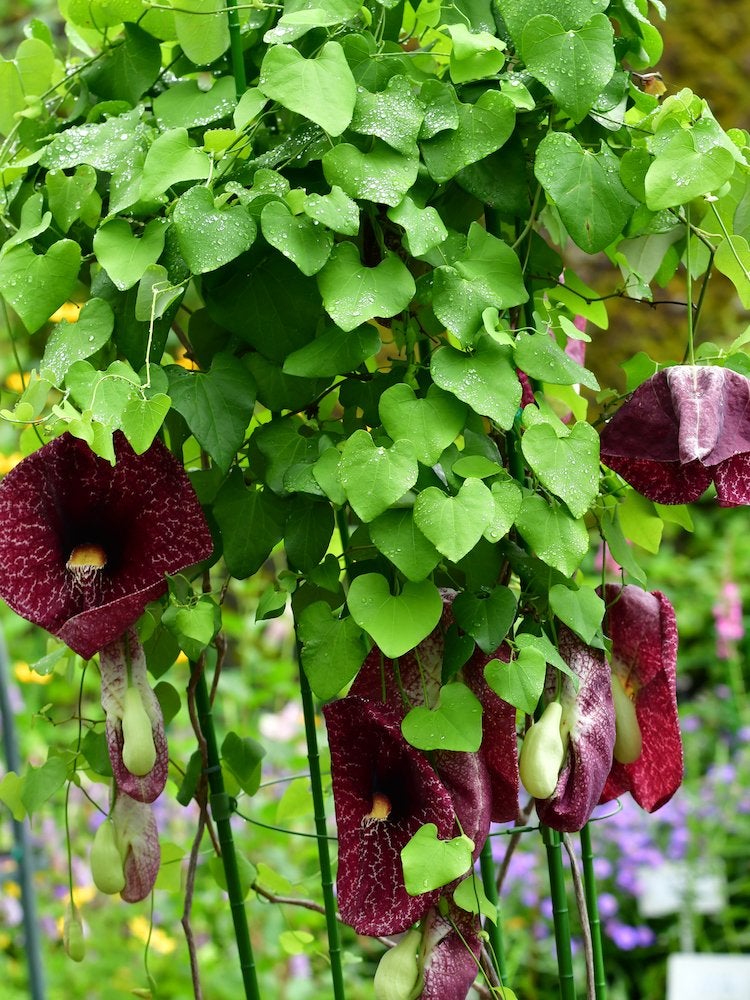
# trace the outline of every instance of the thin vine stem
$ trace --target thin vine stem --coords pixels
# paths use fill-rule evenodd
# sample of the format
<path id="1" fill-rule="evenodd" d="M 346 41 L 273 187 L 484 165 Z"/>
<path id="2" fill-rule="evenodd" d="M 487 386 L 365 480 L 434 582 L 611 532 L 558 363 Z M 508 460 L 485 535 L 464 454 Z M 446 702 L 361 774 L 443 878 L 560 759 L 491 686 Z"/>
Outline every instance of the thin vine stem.
<path id="1" fill-rule="evenodd" d="M 572 960 L 570 921 L 561 850 L 561 839 L 558 832 L 543 825 L 541 832 L 546 847 L 553 915 L 558 967 L 560 1000 L 576 1000 L 576 993 Z"/>
<path id="2" fill-rule="evenodd" d="M 585 894 L 589 926 L 590 928 L 593 954 L 595 995 L 598 1000 L 606 1000 L 607 990 L 600 917 L 599 913 L 596 880 L 594 869 L 594 857 L 591 839 L 590 828 L 587 823 L 580 832 L 580 839 L 582 851 L 582 863 Z"/>
<path id="3" fill-rule="evenodd" d="M 225 790 L 216 735 L 208 689 L 202 664 L 191 661 L 191 673 L 195 683 L 195 699 L 200 728 L 206 743 L 206 770 L 210 792 L 210 808 L 216 825 L 221 851 L 221 859 L 225 875 L 246 1000 L 261 1000 L 252 948 L 231 823 L 230 799 Z"/>
<path id="4" fill-rule="evenodd" d="M 691 245 L 691 238 L 690 207 L 688 203 L 685 207 L 685 219 L 687 234 L 685 254 L 686 280 L 687 315 L 688 359 L 691 366 L 695 366 L 694 331 L 692 276 Z"/>
<path id="5" fill-rule="evenodd" d="M 333 891 L 333 879 L 328 845 L 325 806 L 323 793 L 315 719 L 315 710 L 312 692 L 304 670 L 300 664 L 299 674 L 313 803 L 315 825 L 317 836 L 321 889 L 323 894 L 331 969 L 331 978 L 333 989 L 333 1000 L 345 1000 L 345 990 L 343 974 L 341 948 L 337 916 L 337 906 Z"/>

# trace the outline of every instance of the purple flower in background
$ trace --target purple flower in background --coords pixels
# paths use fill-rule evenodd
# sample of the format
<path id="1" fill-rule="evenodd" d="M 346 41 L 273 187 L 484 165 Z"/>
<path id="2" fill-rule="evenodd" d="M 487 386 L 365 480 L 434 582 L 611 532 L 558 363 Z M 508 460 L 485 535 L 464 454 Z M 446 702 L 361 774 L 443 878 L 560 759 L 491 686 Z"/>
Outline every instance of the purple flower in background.
<path id="1" fill-rule="evenodd" d="M 663 505 L 694 502 L 714 481 L 720 506 L 736 506 L 750 503 L 750 382 L 745 376 L 726 368 L 698 366 L 676 366 L 660 371 L 641 385 L 608 423 L 601 436 L 601 460 L 646 497 Z"/>
<path id="2" fill-rule="evenodd" d="M 194 491 L 182 467 L 158 439 L 144 454 L 137 455 L 120 432 L 115 435 L 116 466 L 95 455 L 85 442 L 65 432 L 11 469 L 0 485 L 0 594 L 15 612 L 60 638 L 85 659 L 122 635 L 142 613 L 147 603 L 159 597 L 166 589 L 165 573 L 172 574 L 207 557 L 212 551 L 211 536 Z"/>
<path id="3" fill-rule="evenodd" d="M 721 660 L 728 660 L 735 654 L 736 650 L 735 644 L 744 637 L 744 629 L 741 597 L 738 585 L 732 581 L 725 581 L 721 588 L 718 600 L 712 608 L 715 624 L 717 641 L 716 646 L 717 657 Z"/>

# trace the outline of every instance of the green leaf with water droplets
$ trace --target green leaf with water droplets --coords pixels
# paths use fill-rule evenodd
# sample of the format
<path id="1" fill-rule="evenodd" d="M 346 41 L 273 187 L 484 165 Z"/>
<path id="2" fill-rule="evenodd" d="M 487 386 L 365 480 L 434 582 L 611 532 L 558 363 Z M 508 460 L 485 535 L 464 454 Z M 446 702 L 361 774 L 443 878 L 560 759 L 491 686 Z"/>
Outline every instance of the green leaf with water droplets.
<path id="1" fill-rule="evenodd" d="M 324 175 L 329 183 L 342 189 L 349 197 L 392 206 L 398 205 L 417 179 L 419 159 L 415 152 L 410 155 L 405 155 L 393 149 L 377 138 L 371 148 L 365 153 L 349 143 L 341 143 L 326 153 L 322 160 Z"/>
<path id="2" fill-rule="evenodd" d="M 211 191 L 205 187 L 196 185 L 183 194 L 176 204 L 173 215 L 173 226 L 181 254 L 193 274 L 199 274 L 215 270 L 238 257 L 250 247 L 256 237 L 256 225 L 244 206 L 217 207 Z"/>
<path id="3" fill-rule="evenodd" d="M 572 576 L 588 550 L 589 542 L 588 532 L 583 519 L 575 519 L 570 515 L 565 507 L 559 504 L 550 505 L 541 496 L 529 495 L 524 498 L 516 522 L 517 529 L 530 547 L 542 561 L 568 576 Z"/>
<path id="4" fill-rule="evenodd" d="M 457 104 L 458 127 L 453 130 L 442 131 L 422 144 L 423 159 L 431 176 L 439 183 L 447 182 L 462 169 L 499 149 L 511 137 L 515 124 L 515 107 L 509 98 L 492 89 L 483 92 L 474 104 Z"/>
<path id="5" fill-rule="evenodd" d="M 435 383 L 469 405 L 478 415 L 487 416 L 505 430 L 512 426 L 521 398 L 521 388 L 512 359 L 512 352 L 510 348 L 497 345 L 487 334 L 478 338 L 475 350 L 471 353 L 465 353 L 450 346 L 443 346 L 433 353 L 431 359 L 431 372 Z"/>
<path id="6" fill-rule="evenodd" d="M 261 229 L 267 242 L 296 264 L 303 274 L 310 276 L 317 273 L 327 261 L 333 246 L 333 235 L 331 231 L 305 215 L 295 216 L 285 204 L 279 201 L 274 201 L 265 205 L 261 214 Z"/>
<path id="7" fill-rule="evenodd" d="M 41 364 L 42 369 L 49 369 L 54 375 L 58 386 L 68 370 L 75 362 L 88 358 L 108 342 L 114 327 L 114 315 L 110 305 L 102 299 L 92 298 L 82 306 L 76 324 L 63 320 L 55 325 L 48 339 Z"/>
<path id="8" fill-rule="evenodd" d="M 208 178 L 211 172 L 211 158 L 202 150 L 191 144 L 186 128 L 177 128 L 161 134 L 149 148 L 144 163 L 139 194 L 141 201 L 157 198 L 174 185 L 188 180 L 202 180 Z"/>
<path id="9" fill-rule="evenodd" d="M 0 257 L 0 293 L 16 312 L 29 333 L 35 332 L 72 293 L 81 264 L 81 250 L 77 243 L 66 239 L 55 243 L 42 255 L 36 255 L 29 244 L 24 244 L 13 247 Z"/>
<path id="10" fill-rule="evenodd" d="M 400 74 L 392 77 L 384 91 L 374 94 L 362 87 L 358 88 L 356 105 L 350 127 L 354 132 L 377 137 L 399 152 L 408 155 L 416 151 L 416 144 L 424 116 L 424 105 L 413 93 L 411 81 Z"/>
<path id="11" fill-rule="evenodd" d="M 419 398 L 408 384 L 399 382 L 387 389 L 381 396 L 378 409 L 381 420 L 388 435 L 394 440 L 407 439 L 413 444 L 418 461 L 427 466 L 434 466 L 447 446 L 452 443 L 463 428 L 468 408 L 452 394 L 444 391 L 434 385 L 430 386 L 424 398 Z"/>
<path id="12" fill-rule="evenodd" d="M 439 590 L 431 581 L 406 582 L 398 595 L 391 595 L 387 579 L 379 574 L 371 573 L 353 578 L 346 601 L 352 617 L 373 639 L 384 655 L 389 658 L 398 658 L 413 649 L 434 630 L 440 619 L 443 605 Z"/>
<path id="13" fill-rule="evenodd" d="M 524 456 L 541 483 L 565 502 L 574 518 L 581 517 L 587 512 L 597 495 L 599 487 L 599 436 L 592 426 L 585 422 L 577 422 L 566 436 L 558 437 L 553 427 L 545 423 L 540 423 L 530 427 L 524 432 L 521 443 Z"/>
<path id="14" fill-rule="evenodd" d="M 93 249 L 99 262 L 119 291 L 124 291 L 137 284 L 147 267 L 156 263 L 164 248 L 167 223 L 163 218 L 153 218 L 137 236 L 126 219 L 117 218 L 107 222 L 97 230 L 93 240 Z"/>
<path id="15" fill-rule="evenodd" d="M 410 441 L 405 440 L 397 441 L 388 448 L 376 445 L 367 431 L 359 429 L 355 431 L 345 443 L 342 453 L 340 472 L 341 480 L 349 501 L 356 514 L 364 521 L 370 521 L 386 510 L 413 487 L 418 478 L 418 466 L 414 448 Z"/>
<path id="16" fill-rule="evenodd" d="M 474 844 L 465 834 L 447 841 L 437 839 L 437 825 L 430 823 L 421 826 L 401 851 L 401 856 L 406 891 L 411 895 L 417 895 L 434 890 L 448 884 L 466 873 L 471 867 Z"/>
<path id="17" fill-rule="evenodd" d="M 404 738 L 413 746 L 423 751 L 441 750 L 463 752 L 477 752 L 482 741 L 482 706 L 479 700 L 465 684 L 457 682 L 441 687 L 438 704 L 432 709 L 422 705 L 412 708 L 403 719 L 401 727 Z"/>
<path id="18" fill-rule="evenodd" d="M 435 547 L 416 526 L 412 508 L 387 510 L 369 523 L 369 534 L 373 543 L 404 575 L 407 579 L 417 582 L 426 579 L 441 560 L 441 555 Z"/>
<path id="19" fill-rule="evenodd" d="M 322 701 L 330 700 L 344 688 L 356 675 L 367 653 L 367 644 L 361 629 L 350 616 L 342 618 L 333 612 L 325 602 L 318 601 L 305 608 L 299 617 L 298 634 L 301 645 L 300 659 L 313 692 Z"/>
<path id="20" fill-rule="evenodd" d="M 480 479 L 468 479 L 461 486 L 456 496 L 448 496 L 438 487 L 428 487 L 419 494 L 414 504 L 414 519 L 417 526 L 445 557 L 456 563 L 470 552 L 479 541 L 494 516 L 494 501 L 488 487 Z"/>
<path id="21" fill-rule="evenodd" d="M 415 292 L 414 280 L 403 262 L 394 254 L 388 254 L 376 267 L 366 267 L 361 263 L 358 248 L 350 242 L 342 242 L 335 247 L 327 262 L 317 276 L 318 285 L 326 310 L 337 325 L 347 332 L 375 317 L 391 317 L 407 307 Z"/>

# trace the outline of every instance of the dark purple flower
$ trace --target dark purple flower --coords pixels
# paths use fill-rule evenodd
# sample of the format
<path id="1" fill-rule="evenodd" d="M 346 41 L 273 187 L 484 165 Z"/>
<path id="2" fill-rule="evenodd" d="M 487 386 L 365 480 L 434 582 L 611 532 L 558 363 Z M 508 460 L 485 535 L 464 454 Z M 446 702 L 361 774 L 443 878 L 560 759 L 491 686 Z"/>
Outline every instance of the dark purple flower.
<path id="1" fill-rule="evenodd" d="M 160 795 L 166 783 L 168 768 L 168 750 L 161 707 L 148 682 L 145 654 L 134 629 L 130 628 L 122 637 L 100 650 L 101 698 L 106 717 L 106 734 L 110 759 L 118 790 L 141 802 L 152 802 Z"/>
<path id="2" fill-rule="evenodd" d="M 125 884 L 120 896 L 127 902 L 138 902 L 148 896 L 154 886 L 160 865 L 160 848 L 157 828 L 151 807 L 147 804 L 133 799 L 119 791 L 113 808 L 111 818 L 114 825 L 117 845 L 122 859 Z"/>
<path id="3" fill-rule="evenodd" d="M 480 968 L 479 963 L 481 951 L 480 924 L 478 916 L 468 913 L 450 902 L 446 916 L 442 916 L 436 908 L 432 909 L 425 920 L 424 937 L 425 955 L 423 969 L 423 988 L 420 1000 L 465 1000 Z"/>
<path id="4" fill-rule="evenodd" d="M 641 753 L 632 763 L 622 763 L 615 759 L 600 800 L 607 802 L 629 791 L 640 806 L 651 813 L 669 800 L 681 784 L 683 771 L 683 758 L 676 699 L 676 662 L 678 639 L 674 610 L 666 597 L 659 592 L 650 593 L 630 584 L 623 587 L 608 583 L 603 591 L 607 607 L 605 627 L 612 641 L 612 684 L 619 684 L 627 697 L 633 702 L 641 741 Z"/>
<path id="5" fill-rule="evenodd" d="M 568 736 L 567 754 L 560 772 L 556 788 L 549 798 L 536 800 L 537 812 L 542 823 L 556 830 L 567 832 L 580 830 L 588 820 L 599 799 L 611 769 L 615 739 L 615 718 L 610 681 L 610 670 L 602 651 L 586 645 L 566 626 L 558 625 L 558 650 L 579 680 L 577 693 L 569 676 L 550 670 L 548 677 L 548 694 L 553 698 L 559 682 L 562 711 L 560 731 Z"/>
<path id="6" fill-rule="evenodd" d="M 728 368 L 698 366 L 674 366 L 658 372 L 639 387 L 605 427 L 601 437 L 601 457 L 603 462 L 618 473 L 645 497 L 663 504 L 689 503 L 700 497 L 712 481 L 716 484 L 719 506 L 734 506 L 750 503 L 750 381 L 744 376 Z"/>
<path id="7" fill-rule="evenodd" d="M 401 733 L 401 716 L 386 705 L 350 695 L 324 707 L 330 747 L 333 790 L 338 834 L 338 900 L 342 919 L 360 933 L 374 935 L 399 933 L 412 925 L 439 897 L 440 889 L 411 897 L 405 889 L 400 852 L 421 826 L 434 822 L 440 839 L 449 839 L 454 834 L 455 814 L 452 798 L 425 755 L 408 744 Z"/>
<path id="8" fill-rule="evenodd" d="M 14 611 L 60 638 L 85 659 L 122 635 L 142 613 L 147 603 L 159 597 L 166 589 L 165 573 L 172 574 L 207 557 L 212 551 L 211 536 L 199 504 L 184 469 L 158 439 L 144 454 L 137 455 L 120 432 L 115 435 L 116 466 L 95 455 L 85 442 L 66 433 L 39 449 L 11 470 L 0 485 L 0 594 Z"/>

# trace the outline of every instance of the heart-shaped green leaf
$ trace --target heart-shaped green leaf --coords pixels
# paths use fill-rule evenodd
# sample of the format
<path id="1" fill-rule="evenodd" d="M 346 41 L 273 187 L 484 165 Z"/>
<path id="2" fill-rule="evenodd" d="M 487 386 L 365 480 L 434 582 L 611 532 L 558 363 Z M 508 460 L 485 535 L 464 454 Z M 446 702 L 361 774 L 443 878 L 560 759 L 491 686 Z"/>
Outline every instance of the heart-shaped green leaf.
<path id="1" fill-rule="evenodd" d="M 713 135 L 707 122 L 699 122 L 690 130 L 678 128 L 672 137 L 662 146 L 646 174 L 645 187 L 647 206 L 654 211 L 685 204 L 697 196 L 718 190 L 734 172 L 735 162 L 732 152 L 719 142 L 720 136 Z"/>
<path id="2" fill-rule="evenodd" d="M 570 385 L 580 383 L 595 391 L 599 390 L 599 384 L 594 375 L 568 355 L 545 333 L 531 334 L 523 331 L 517 337 L 515 351 L 515 361 L 518 367 L 532 377 L 553 384 Z"/>
<path id="3" fill-rule="evenodd" d="M 517 484 L 509 477 L 505 479 L 499 479 L 492 483 L 491 490 L 495 507 L 494 517 L 484 532 L 484 537 L 491 542 L 497 542 L 505 536 L 513 525 L 520 510 L 522 499 L 521 491 Z"/>
<path id="4" fill-rule="evenodd" d="M 215 270 L 244 253 L 252 244 L 256 235 L 256 226 L 247 209 L 239 205 L 228 208 L 216 208 L 211 192 L 203 186 L 194 186 L 179 198 L 173 213 L 173 223 L 180 251 L 192 274 L 198 274 Z"/>
<path id="5" fill-rule="evenodd" d="M 567 576 L 571 576 L 579 566 L 588 549 L 589 541 L 586 525 L 582 519 L 575 520 L 561 505 L 550 506 L 541 496 L 531 495 L 524 498 L 516 522 L 519 532 L 541 560 Z"/>
<path id="6" fill-rule="evenodd" d="M 402 721 L 402 732 L 405 739 L 413 746 L 424 751 L 441 750 L 476 752 L 479 748 L 482 738 L 482 706 L 478 699 L 467 686 L 461 683 L 451 683 L 441 688 L 438 704 L 433 710 L 423 706 L 413 707 Z"/>
<path id="7" fill-rule="evenodd" d="M 548 14 L 541 14 L 531 19 L 523 31 L 521 49 L 527 68 L 532 75 L 545 84 L 561 107 L 578 123 L 584 118 L 615 71 L 615 59 L 612 42 L 614 30 L 607 15 L 600 13 L 594 15 L 582 28 L 566 30 L 557 18 Z"/>
<path id="8" fill-rule="evenodd" d="M 469 479 L 464 482 L 456 496 L 450 497 L 437 487 L 429 487 L 420 493 L 415 502 L 414 519 L 416 525 L 444 556 L 453 562 L 458 562 L 475 546 L 494 517 L 495 508 L 493 498 L 489 489 L 480 479 Z"/>
<path id="9" fill-rule="evenodd" d="M 418 476 L 418 465 L 413 446 L 409 441 L 397 441 L 389 448 L 376 446 L 368 432 L 358 429 L 347 441 L 343 449 L 340 470 L 341 481 L 349 501 L 356 514 L 364 521 L 370 521 L 386 510 L 414 486 Z"/>
<path id="10" fill-rule="evenodd" d="M 521 398 L 521 386 L 517 377 L 510 348 L 497 345 L 488 335 L 482 335 L 477 342 L 476 348 L 470 355 L 447 345 L 439 348 L 431 356 L 431 371 L 435 383 L 469 405 L 478 414 L 489 417 L 505 430 L 512 426 Z"/>
<path id="11" fill-rule="evenodd" d="M 346 332 L 337 327 L 331 327 L 311 342 L 288 356 L 283 367 L 284 374 L 308 378 L 333 375 L 353 371 L 367 359 L 377 354 L 381 348 L 381 340 L 377 329 L 372 324 L 364 324 L 354 330 Z"/>
<path id="12" fill-rule="evenodd" d="M 289 45 L 274 45 L 268 49 L 261 65 L 259 87 L 266 96 L 279 102 L 282 106 L 300 114 L 319 125 L 332 136 L 338 136 L 345 130 L 351 121 L 356 101 L 356 84 L 342 47 L 338 42 L 328 41 L 315 58 L 307 59 Z"/>
<path id="13" fill-rule="evenodd" d="M 587 645 L 602 646 L 601 638 L 596 642 L 597 633 L 600 632 L 605 609 L 604 602 L 592 588 L 584 586 L 574 589 L 557 584 L 551 588 L 549 594 L 550 607 L 556 616 L 577 634 Z"/>
<path id="14" fill-rule="evenodd" d="M 36 331 L 69 296 L 74 288 L 81 262 L 81 252 L 77 243 L 67 239 L 56 242 L 42 255 L 36 255 L 27 243 L 13 247 L 0 257 L 0 293 L 16 312 L 29 333 Z"/>
<path id="15" fill-rule="evenodd" d="M 407 307 L 415 292 L 414 279 L 402 261 L 394 254 L 388 254 L 384 260 L 373 268 L 362 266 L 356 246 L 348 241 L 337 245 L 317 277 L 318 286 L 327 312 L 341 329 L 348 331 L 375 317 L 391 317 Z"/>
<path id="16" fill-rule="evenodd" d="M 324 155 L 322 162 L 324 174 L 328 182 L 339 187 L 350 197 L 395 206 L 399 204 L 416 181 L 419 167 L 419 158 L 415 153 L 406 157 L 379 140 L 375 140 L 374 146 L 368 152 L 363 152 L 353 145 L 346 143 L 339 144 Z"/>
<path id="17" fill-rule="evenodd" d="M 156 263 L 164 248 L 166 229 L 164 219 L 154 219 L 148 223 L 140 237 L 134 235 L 128 222 L 118 218 L 105 223 L 94 235 L 93 248 L 99 262 L 119 290 L 124 291 L 134 286 L 141 278 L 147 267 Z M 200 236 L 205 241 L 205 232 Z"/>
<path id="18" fill-rule="evenodd" d="M 522 448 L 524 456 L 541 483 L 563 500 L 574 517 L 581 517 L 586 513 L 598 494 L 599 484 L 599 436 L 591 425 L 585 422 L 575 423 L 568 437 L 558 437 L 553 427 L 543 422 L 528 428 L 522 437 Z"/>
<path id="19" fill-rule="evenodd" d="M 333 246 L 333 236 L 332 232 L 304 215 L 294 216 L 285 204 L 279 201 L 273 201 L 264 206 L 261 215 L 261 228 L 266 241 L 295 263 L 304 274 L 310 276 L 317 273 L 327 261 Z"/>
<path id="20" fill-rule="evenodd" d="M 474 843 L 464 835 L 445 841 L 437 839 L 437 826 L 431 822 L 420 827 L 401 852 L 401 859 L 404 873 L 405 888 L 410 895 L 417 895 L 434 890 L 453 881 L 468 871 L 471 866 Z"/>
<path id="21" fill-rule="evenodd" d="M 459 103 L 456 109 L 458 116 L 458 127 L 450 128 L 442 131 L 422 144 L 423 157 L 431 176 L 439 183 L 444 183 L 453 177 L 463 168 L 487 156 L 503 146 L 513 132 L 516 114 L 514 104 L 509 98 L 495 90 L 485 90 L 474 104 Z M 430 109 L 426 112 L 429 119 Z"/>
<path id="22" fill-rule="evenodd" d="M 301 661 L 313 693 L 323 701 L 331 699 L 354 678 L 367 653 L 367 644 L 360 628 L 351 617 L 341 618 L 334 614 L 325 602 L 319 601 L 308 606 L 300 615 L 298 626 L 298 635 L 302 644 Z"/>
<path id="23" fill-rule="evenodd" d="M 387 579 L 379 574 L 365 574 L 352 580 L 347 599 L 349 610 L 354 621 L 369 634 L 386 657 L 393 659 L 401 656 L 415 647 L 437 626 L 442 613 L 442 598 L 436 586 L 429 580 L 405 583 L 401 593 L 396 596 L 391 595 Z"/>
<path id="24" fill-rule="evenodd" d="M 145 158 L 139 196 L 143 201 L 157 198 L 172 186 L 183 181 L 207 179 L 210 175 L 213 164 L 206 152 L 192 145 L 186 129 L 178 128 L 161 134 L 152 144 Z"/>
<path id="25" fill-rule="evenodd" d="M 435 465 L 446 447 L 453 442 L 462 429 L 465 421 L 467 409 L 455 396 L 432 385 L 424 399 L 418 399 L 412 388 L 405 383 L 399 382 L 387 389 L 381 396 L 378 409 L 382 423 L 389 436 L 395 440 L 404 439 L 411 441 L 414 446 L 418 461 L 427 466 Z"/>
<path id="26" fill-rule="evenodd" d="M 714 263 L 717 269 L 731 280 L 745 309 L 750 309 L 750 247 L 744 237 L 737 235 L 730 235 L 729 239 L 723 239 L 719 244 L 714 257 Z"/>
<path id="27" fill-rule="evenodd" d="M 543 690 L 546 674 L 546 659 L 535 647 L 527 647 L 519 650 L 517 657 L 508 662 L 493 660 L 486 665 L 484 673 L 487 683 L 501 699 L 529 714 L 533 714 Z"/>
<path id="28" fill-rule="evenodd" d="M 114 317 L 111 306 L 101 298 L 91 298 L 81 308 L 74 330 L 71 323 L 64 319 L 53 328 L 46 345 L 40 369 L 51 369 L 59 386 L 64 375 L 75 362 L 89 357 L 109 341 L 114 325 Z"/>
<path id="29" fill-rule="evenodd" d="M 483 651 L 488 654 L 494 652 L 505 638 L 510 630 L 516 615 L 517 605 L 516 598 L 506 586 L 497 586 L 493 590 L 477 594 L 467 591 L 460 593 L 455 599 L 452 606 L 455 619 L 461 629 L 472 637 Z"/>
<path id="30" fill-rule="evenodd" d="M 411 80 L 402 75 L 396 75 L 390 79 L 385 90 L 374 94 L 362 87 L 358 89 L 357 100 L 351 125 L 352 130 L 361 134 L 376 136 L 398 151 L 407 154 L 416 149 L 416 143 L 424 116 L 424 106 L 420 100 L 414 96 Z"/>
<path id="31" fill-rule="evenodd" d="M 406 508 L 402 510 L 387 510 L 369 524 L 370 538 L 377 548 L 409 579 L 417 582 L 425 579 L 440 561 L 440 553 L 415 525 L 412 509 Z"/>

